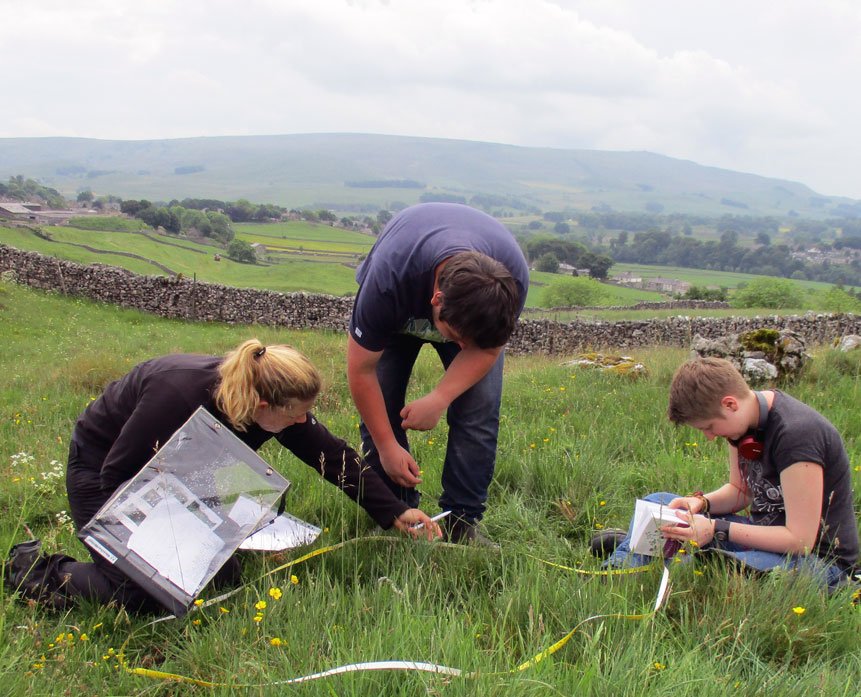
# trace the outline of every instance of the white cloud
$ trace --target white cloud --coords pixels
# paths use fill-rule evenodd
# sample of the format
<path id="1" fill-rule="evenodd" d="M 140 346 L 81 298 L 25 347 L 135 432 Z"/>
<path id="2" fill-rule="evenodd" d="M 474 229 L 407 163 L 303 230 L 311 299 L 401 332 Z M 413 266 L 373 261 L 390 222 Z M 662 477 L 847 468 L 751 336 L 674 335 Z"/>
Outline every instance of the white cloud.
<path id="1" fill-rule="evenodd" d="M 861 116 L 861 95 L 854 84 L 861 61 L 861 5 L 850 0 L 695 3 L 681 0 L 555 0 L 249 0 L 241 4 L 225 0 L 78 0 L 74 3 L 0 0 L 0 12 L 16 20 L 0 23 L 0 60 L 4 66 L 5 117 L 0 124 L 0 136 L 73 135 L 106 138 L 148 138 L 202 135 L 341 131 L 388 133 L 498 141 L 522 145 L 655 151 L 712 165 L 803 181 L 824 193 L 861 196 L 861 183 L 854 174 L 861 150 L 855 131 Z"/>

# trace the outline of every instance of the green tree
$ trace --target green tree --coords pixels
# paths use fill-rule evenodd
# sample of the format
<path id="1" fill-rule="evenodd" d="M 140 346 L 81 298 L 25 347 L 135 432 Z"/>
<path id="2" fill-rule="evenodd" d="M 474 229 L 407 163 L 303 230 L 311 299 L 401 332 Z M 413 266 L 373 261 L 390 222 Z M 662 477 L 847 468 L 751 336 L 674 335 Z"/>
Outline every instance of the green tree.
<path id="1" fill-rule="evenodd" d="M 552 273 L 558 273 L 560 261 L 555 254 L 551 252 L 547 252 L 538 258 L 535 263 L 535 269 L 538 271 Z"/>
<path id="2" fill-rule="evenodd" d="M 821 299 L 818 297 L 817 309 L 828 312 L 850 313 L 861 314 L 861 299 L 856 298 L 852 293 L 838 286 L 835 286 L 821 293 Z"/>
<path id="3" fill-rule="evenodd" d="M 212 229 L 212 235 L 223 243 L 227 243 L 234 239 L 234 231 L 232 227 L 230 218 L 225 214 L 215 211 L 206 211 L 206 217 L 211 225 Z"/>
<path id="4" fill-rule="evenodd" d="M 255 263 L 256 259 L 254 251 L 250 244 L 242 240 L 237 239 L 233 239 L 229 244 L 227 248 L 227 257 L 235 261 L 246 263 Z"/>
<path id="5" fill-rule="evenodd" d="M 728 287 L 710 288 L 703 286 L 692 285 L 682 297 L 689 300 L 722 301 L 726 301 L 728 296 Z"/>
<path id="6" fill-rule="evenodd" d="M 378 223 L 381 228 L 385 227 L 394 215 L 388 210 L 382 209 L 377 214 L 376 218 Z"/>
<path id="7" fill-rule="evenodd" d="M 737 290 L 731 301 L 732 306 L 746 308 L 757 307 L 774 309 L 791 308 L 800 308 L 803 303 L 803 295 L 800 287 L 788 279 L 763 277 L 754 279 L 744 287 Z"/>
<path id="8" fill-rule="evenodd" d="M 581 277 L 571 277 L 549 286 L 544 292 L 542 298 L 542 307 L 563 307 L 586 306 L 599 304 L 600 300 L 607 295 L 606 289 L 597 281 L 591 278 Z"/>
<path id="9" fill-rule="evenodd" d="M 253 220 L 257 207 L 246 199 L 240 199 L 234 203 L 228 205 L 225 212 L 233 222 L 247 222 Z"/>

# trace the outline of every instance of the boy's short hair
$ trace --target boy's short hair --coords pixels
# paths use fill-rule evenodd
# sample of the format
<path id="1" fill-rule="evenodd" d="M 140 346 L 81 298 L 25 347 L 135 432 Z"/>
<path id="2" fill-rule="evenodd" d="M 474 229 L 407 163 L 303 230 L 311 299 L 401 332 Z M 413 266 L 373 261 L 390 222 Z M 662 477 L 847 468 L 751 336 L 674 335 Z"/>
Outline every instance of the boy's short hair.
<path id="1" fill-rule="evenodd" d="M 461 337 L 474 343 L 480 348 L 493 348 L 505 345 L 514 330 L 520 306 L 519 292 L 514 278 L 502 263 L 484 254 L 474 251 L 456 253 L 445 264 L 438 277 L 438 287 L 444 296 L 438 318 L 449 324 Z"/>
<path id="2" fill-rule="evenodd" d="M 707 357 L 690 360 L 678 368 L 673 377 L 669 392 L 668 418 L 677 425 L 714 418 L 721 415 L 720 406 L 722 399 L 727 396 L 742 398 L 751 390 L 741 374 L 733 364 L 723 358 Z"/>

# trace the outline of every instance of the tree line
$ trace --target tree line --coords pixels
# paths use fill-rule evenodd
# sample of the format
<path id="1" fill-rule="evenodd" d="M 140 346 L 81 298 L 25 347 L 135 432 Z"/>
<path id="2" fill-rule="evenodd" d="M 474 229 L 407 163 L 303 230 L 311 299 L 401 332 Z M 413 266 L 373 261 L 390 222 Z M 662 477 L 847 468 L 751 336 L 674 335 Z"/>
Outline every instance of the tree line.
<path id="1" fill-rule="evenodd" d="M 615 238 L 611 253 L 614 260 L 621 262 L 677 266 L 691 268 L 728 271 L 849 285 L 861 285 L 861 261 L 854 259 L 847 265 L 809 263 L 792 255 L 792 249 L 786 244 L 772 244 L 767 234 L 758 236 L 753 246 L 740 246 L 737 232 L 729 230 L 722 233 L 719 241 L 711 240 L 705 241 L 689 237 L 674 235 L 667 231 L 654 230 L 635 234 L 632 241 L 628 242 L 624 237 Z"/>

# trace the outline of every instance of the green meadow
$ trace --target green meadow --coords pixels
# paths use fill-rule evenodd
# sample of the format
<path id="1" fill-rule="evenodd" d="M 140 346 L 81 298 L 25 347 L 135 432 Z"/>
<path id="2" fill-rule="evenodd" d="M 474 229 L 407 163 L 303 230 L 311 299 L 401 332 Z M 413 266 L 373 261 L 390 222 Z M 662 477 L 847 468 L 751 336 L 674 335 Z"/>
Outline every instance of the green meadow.
<path id="1" fill-rule="evenodd" d="M 670 426 L 664 415 L 667 386 L 685 350 L 658 348 L 635 351 L 649 372 L 639 379 L 570 368 L 562 357 L 508 356 L 497 466 L 484 523 L 486 533 L 500 544 L 499 551 L 407 540 L 392 532 L 380 537 L 363 511 L 287 452 L 269 443 L 260 454 L 293 482 L 286 509 L 325 530 L 316 544 L 280 555 L 246 554 L 242 585 L 234 595 L 183 618 L 152 624 L 153 617 L 128 616 L 122 609 L 83 604 L 58 614 L 19 602 L 6 590 L 0 591 L 0 671 L 5 695 L 182 695 L 189 694 L 416 695 L 856 695 L 861 681 L 861 608 L 852 605 L 850 589 L 828 596 L 806 578 L 783 574 L 754 577 L 703 556 L 670 565 L 671 589 L 664 607 L 652 614 L 660 577 L 660 565 L 635 574 L 605 577 L 587 574 L 600 568 L 586 548 L 595 530 L 626 525 L 635 498 L 654 490 L 690 491 L 715 487 L 726 477 L 725 445 L 705 442 L 697 431 Z M 221 354 L 248 337 L 294 344 L 311 357 L 325 375 L 326 386 L 315 413 L 335 433 L 358 445 L 357 421 L 344 376 L 345 337 L 340 334 L 174 321 L 0 283 L 0 372 L 0 553 L 34 533 L 49 551 L 87 557 L 62 514 L 67 508 L 61 475 L 75 417 L 107 383 L 150 356 L 179 351 Z M 814 361 L 798 382 L 785 388 L 823 412 L 845 436 L 858 506 L 861 488 L 861 356 L 813 346 Z M 444 427 L 412 435 L 413 450 L 423 470 L 423 508 L 435 514 L 446 436 Z M 386 660 L 425 662 L 461 669 L 469 675 L 457 677 L 415 671 L 350 673 L 292 686 L 275 683 L 347 664 Z M 418 396 L 440 378 L 436 358 L 424 352 L 409 393 Z M 127 672 L 136 667 L 217 683 L 215 687 L 194 686 Z M 291 567 L 278 568 L 308 552 L 342 542 L 344 546 Z M 551 656 L 545 653 L 577 629 Z"/>

